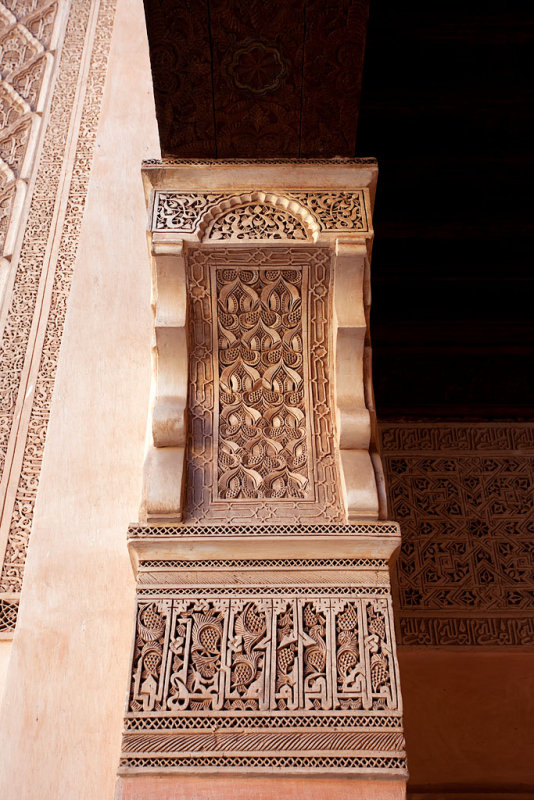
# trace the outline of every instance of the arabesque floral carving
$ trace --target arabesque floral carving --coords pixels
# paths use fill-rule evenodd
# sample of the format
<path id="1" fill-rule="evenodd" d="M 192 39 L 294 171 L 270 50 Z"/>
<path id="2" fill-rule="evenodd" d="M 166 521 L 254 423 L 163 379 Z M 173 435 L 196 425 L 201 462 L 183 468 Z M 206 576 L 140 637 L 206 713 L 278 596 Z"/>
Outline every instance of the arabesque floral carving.
<path id="1" fill-rule="evenodd" d="M 23 235 L 21 249 L 2 337 L 3 390 L 0 394 L 0 469 L 4 469 L 17 398 L 21 389 L 31 408 L 27 429 L 18 431 L 18 437 L 26 437 L 21 469 L 12 473 L 14 501 L 5 505 L 4 513 L 11 519 L 1 576 L 0 591 L 10 598 L 10 609 L 21 589 L 27 548 L 31 529 L 58 355 L 82 217 L 106 71 L 106 62 L 111 36 L 115 0 L 102 0 L 95 16 L 92 2 L 73 0 L 68 16 L 49 112 L 36 122 L 35 109 L 40 110 L 49 85 L 50 67 L 55 54 L 46 50 L 53 44 L 58 3 L 39 0 L 6 0 L 3 18 L 5 26 L 0 43 L 11 54 L 2 71 L 4 78 L 18 97 L 17 108 L 30 107 L 32 125 L 42 124 L 43 148 L 39 163 L 35 165 L 35 182 Z M 59 254 L 50 266 L 51 298 L 49 307 L 37 307 L 37 303 L 49 236 L 56 219 L 55 206 L 59 192 L 65 192 L 62 202 L 65 214 L 62 224 Z M 16 164 L 29 164 L 29 151 L 23 152 L 17 134 L 21 121 L 20 116 L 3 134 L 3 147 L 16 156 Z M 7 234 L 17 223 L 10 218 L 15 195 L 12 184 L 0 198 L 0 210 L 6 214 L 0 221 L 0 230 Z M 66 189 L 60 180 L 69 132 L 75 137 L 76 147 L 70 180 Z M 27 357 L 36 365 L 33 392 L 27 394 L 20 380 Z M 41 320 L 42 352 L 35 351 L 31 332 L 35 314 Z M 79 91 L 76 76 L 87 68 L 81 109 L 75 110 L 75 99 Z M 14 629 L 14 617 L 10 610 L 8 622 L 10 631 Z M 22 116 L 22 130 L 29 119 Z"/>
<path id="2" fill-rule="evenodd" d="M 139 600 L 130 697 L 123 743 L 122 766 L 151 765 L 169 766 L 214 765 L 232 767 L 237 753 L 254 769 L 257 757 L 268 758 L 268 750 L 280 753 L 270 757 L 270 766 L 280 766 L 279 757 L 290 753 L 305 758 L 307 749 L 313 749 L 315 757 L 307 766 L 322 767 L 322 756 L 328 756 L 341 767 L 348 752 L 354 751 L 349 766 L 356 769 L 369 764 L 358 761 L 358 750 L 377 758 L 374 767 L 403 770 L 405 764 L 397 669 L 394 657 L 390 593 L 378 594 L 376 589 L 349 597 L 336 596 L 335 591 L 302 597 L 293 595 L 289 586 L 283 596 L 274 596 L 259 588 L 263 578 L 259 569 L 253 594 L 242 595 L 234 585 L 229 594 L 187 596 L 176 585 L 169 596 Z M 217 571 L 221 589 L 229 580 L 231 572 Z M 284 572 L 280 581 L 291 582 L 291 572 Z M 218 729 L 218 737 L 210 735 L 207 726 Z M 254 568 L 254 562 L 246 562 L 241 568 Z"/>
<path id="3" fill-rule="evenodd" d="M 190 346 L 190 440 L 188 448 L 187 497 L 186 515 L 188 519 L 243 523 L 255 521 L 264 524 L 276 516 L 283 522 L 343 522 L 343 513 L 339 491 L 333 427 L 328 322 L 331 318 L 330 273 L 331 252 L 321 248 L 263 248 L 231 250 L 188 249 L 188 278 L 191 307 Z M 213 350 L 214 328 L 217 332 L 217 352 Z"/>
<path id="4" fill-rule="evenodd" d="M 219 387 L 219 497 L 224 499 L 251 498 L 304 498 L 310 481 L 307 454 L 306 430 L 307 420 L 304 384 L 304 346 L 302 324 L 302 269 L 287 270 L 229 269 L 216 270 L 217 296 Z"/>

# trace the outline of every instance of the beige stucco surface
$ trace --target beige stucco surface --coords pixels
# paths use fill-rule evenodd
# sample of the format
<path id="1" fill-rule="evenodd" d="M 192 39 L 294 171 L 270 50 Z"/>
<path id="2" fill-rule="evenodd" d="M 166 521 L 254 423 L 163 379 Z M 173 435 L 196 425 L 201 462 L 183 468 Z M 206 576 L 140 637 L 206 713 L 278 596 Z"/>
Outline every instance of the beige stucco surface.
<path id="1" fill-rule="evenodd" d="M 144 439 L 150 380 L 150 287 L 144 230 L 146 217 L 140 173 L 141 159 L 159 154 L 142 0 L 118 0 L 108 75 L 86 209 L 61 352 L 17 630 L 13 645 L 0 724 L 0 796 L 25 800 L 100 800 L 113 795 L 128 667 L 133 603 L 133 579 L 126 547 L 126 524 L 137 517 L 140 497 Z"/>
<path id="2" fill-rule="evenodd" d="M 9 638 L 4 640 L 0 640 L 0 703 L 2 699 L 6 681 L 9 662 L 12 645 L 12 642 Z"/>
<path id="3" fill-rule="evenodd" d="M 262 776 L 240 775 L 225 776 L 221 775 L 181 775 L 167 776 L 146 775 L 128 778 L 119 778 L 115 800 L 283 800 L 348 800 L 405 800 L 405 780 L 385 779 L 348 778 L 329 776 Z"/>

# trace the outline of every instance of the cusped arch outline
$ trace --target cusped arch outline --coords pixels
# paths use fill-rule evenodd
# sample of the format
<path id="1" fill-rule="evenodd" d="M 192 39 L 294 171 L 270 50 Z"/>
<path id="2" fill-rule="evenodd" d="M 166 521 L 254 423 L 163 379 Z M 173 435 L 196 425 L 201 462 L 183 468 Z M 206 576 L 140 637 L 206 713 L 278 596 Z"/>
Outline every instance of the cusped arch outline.
<path id="1" fill-rule="evenodd" d="M 294 217 L 302 226 L 306 235 L 306 241 L 317 242 L 320 230 L 318 222 L 306 207 L 296 200 L 281 195 L 259 191 L 255 191 L 225 198 L 207 209 L 203 215 L 199 225 L 199 237 L 201 241 L 209 240 L 214 223 L 230 211 L 253 203 L 273 207 L 278 211 L 286 214 L 289 218 Z"/>

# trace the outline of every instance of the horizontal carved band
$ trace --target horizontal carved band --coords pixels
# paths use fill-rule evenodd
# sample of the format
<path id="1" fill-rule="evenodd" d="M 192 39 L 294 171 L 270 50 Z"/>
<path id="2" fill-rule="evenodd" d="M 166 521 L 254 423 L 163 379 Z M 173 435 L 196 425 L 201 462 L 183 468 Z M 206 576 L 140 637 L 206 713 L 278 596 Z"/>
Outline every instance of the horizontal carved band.
<path id="1" fill-rule="evenodd" d="M 332 233 L 351 232 L 365 233 L 369 231 L 368 211 L 363 190 L 347 191 L 318 191 L 285 191 L 278 196 L 251 191 L 246 194 L 193 192 L 156 192 L 152 224 L 153 231 L 177 231 L 186 234 L 198 233 L 203 239 L 313 239 L 314 230 Z"/>
<path id="2" fill-rule="evenodd" d="M 334 524 L 314 525 L 274 525 L 270 524 L 258 525 L 151 525 L 133 524 L 128 527 L 128 538 L 202 536 L 278 536 L 282 537 L 293 536 L 311 537 L 322 536 L 344 536 L 399 537 L 399 526 L 393 522 L 378 522 L 347 525 Z"/>
<path id="3" fill-rule="evenodd" d="M 356 598 L 374 595 L 389 595 L 389 588 L 385 586 L 360 587 L 352 585 L 327 585 L 329 586 L 305 585 L 299 586 L 289 583 L 282 586 L 268 586 L 268 592 L 273 595 L 284 595 L 288 593 L 305 596 L 311 593 L 321 596 L 328 596 L 334 591 L 341 596 L 349 595 Z M 201 593 L 208 598 L 219 595 L 230 595 L 235 594 L 236 586 L 215 586 L 207 588 L 201 584 L 194 586 L 181 587 L 182 596 L 197 596 Z M 137 593 L 139 597 L 151 597 L 158 598 L 173 594 L 175 589 L 171 587 L 148 588 L 144 586 L 139 586 Z M 240 587 L 240 592 L 243 596 L 248 595 L 254 596 L 258 594 L 258 587 Z"/>
<path id="4" fill-rule="evenodd" d="M 496 617 L 482 617 L 471 618 L 458 615 L 441 617 L 423 616 L 401 616 L 399 623 L 402 645 L 483 646 L 499 647 L 506 646 L 534 646 L 534 616 Z"/>
<path id="5" fill-rule="evenodd" d="M 398 714 L 390 715 L 384 712 L 375 712 L 370 715 L 360 712 L 345 712 L 332 715 L 309 712 L 294 712 L 291 716 L 291 728 L 333 728 L 341 723 L 348 728 L 356 728 L 360 730 L 368 728 L 402 730 L 402 719 Z M 170 730 L 195 728 L 200 730 L 213 728 L 213 717 L 208 711 L 175 717 L 153 715 L 142 717 L 130 713 L 125 717 L 125 730 Z M 287 726 L 287 719 L 280 716 L 269 716 L 264 714 L 244 712 L 238 716 L 218 716 L 217 721 L 217 728 L 223 730 L 234 728 L 278 728 Z"/>
<path id="6" fill-rule="evenodd" d="M 342 165 L 367 165 L 376 166 L 377 160 L 373 157 L 337 157 L 333 158 L 308 158 L 304 161 L 300 158 L 282 158 L 250 159 L 233 159 L 229 158 L 221 159 L 182 159 L 178 158 L 150 159 L 142 160 L 143 167 L 154 167 L 159 168 L 172 165 L 189 165 L 198 167 L 209 166 L 221 167 L 227 165 L 280 165 L 291 164 L 300 166 L 304 164 L 329 166 Z"/>
<path id="7" fill-rule="evenodd" d="M 440 423 L 398 424 L 394 425 L 385 423 L 380 426 L 381 432 L 381 448 L 384 453 L 395 453 L 401 455 L 408 452 L 438 451 L 443 454 L 448 453 L 464 454 L 474 451 L 488 452 L 497 451 L 507 451 L 511 454 L 515 451 L 534 453 L 534 423 L 480 423 L 448 424 Z"/>
<path id="8" fill-rule="evenodd" d="M 322 753 L 326 751 L 359 751 L 362 756 L 386 751 L 389 755 L 398 754 L 404 747 L 404 738 L 401 732 L 380 731 L 334 730 L 308 730 L 300 728 L 294 731 L 255 730 L 254 734 L 247 730 L 215 731 L 165 732 L 154 734 L 139 732 L 125 734 L 123 741 L 123 753 L 166 755 L 173 753 L 183 753 L 200 755 L 208 751 L 223 751 L 230 756 L 247 752 L 271 751 L 275 753 L 298 753 L 313 751 Z"/>
<path id="9" fill-rule="evenodd" d="M 222 757 L 210 756 L 176 758 L 154 757 L 143 757 L 121 758 L 120 767 L 133 769 L 140 768 L 144 770 L 156 769 L 176 770 L 202 767 L 206 770 L 230 769 L 234 772 L 250 772 L 276 769 L 297 771 L 301 770 L 328 771 L 335 769 L 338 774 L 347 771 L 386 772 L 391 775 L 396 771 L 402 775 L 405 774 L 407 766 L 405 757 L 365 757 L 344 755 L 335 757 L 323 756 L 302 756 L 298 757 L 280 756 L 245 756 L 238 757 L 226 756 Z M 119 774 L 124 770 L 119 769 Z"/>
<path id="10" fill-rule="evenodd" d="M 256 560 L 244 559 L 213 559 L 192 561 L 180 560 L 142 560 L 139 565 L 139 572 L 156 570 L 160 567 L 179 569 L 187 569 L 204 570 L 202 569 L 229 567 L 233 569 L 239 568 L 254 569 L 263 569 L 267 567 L 273 567 L 277 569 L 292 567 L 314 568 L 318 567 L 322 570 L 331 568 L 344 567 L 356 569 L 370 568 L 375 569 L 382 569 L 388 566 L 386 559 L 298 559 L 278 559 L 273 558 Z"/>

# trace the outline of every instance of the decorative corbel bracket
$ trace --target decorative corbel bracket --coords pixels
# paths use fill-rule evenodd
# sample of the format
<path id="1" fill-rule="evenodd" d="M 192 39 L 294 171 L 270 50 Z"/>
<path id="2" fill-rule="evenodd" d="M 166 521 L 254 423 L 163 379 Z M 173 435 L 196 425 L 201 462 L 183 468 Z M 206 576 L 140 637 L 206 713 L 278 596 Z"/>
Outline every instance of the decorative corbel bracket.
<path id="1" fill-rule="evenodd" d="M 152 303 L 154 318 L 153 368 L 153 398 L 151 420 L 151 440 L 145 460 L 142 516 L 147 521 L 164 520 L 168 518 L 177 521 L 181 520 L 186 438 L 186 415 L 188 363 L 186 325 L 186 290 L 183 240 L 180 236 L 155 234 L 151 242 L 152 286 Z"/>
<path id="2" fill-rule="evenodd" d="M 371 421 L 365 390 L 366 347 L 368 324 L 366 311 L 365 280 L 368 267 L 368 253 L 365 239 L 339 239 L 336 243 L 335 279 L 334 283 L 335 333 L 336 417 L 347 519 L 351 522 L 368 519 L 377 520 L 379 513 L 379 506 L 374 466 L 370 455 Z"/>
<path id="3" fill-rule="evenodd" d="M 333 288 L 332 351 L 329 356 L 330 378 L 335 387 L 332 411 L 341 477 L 340 484 L 345 522 L 372 522 L 385 517 L 380 459 L 373 442 L 374 406 L 370 372 L 369 309 L 369 254 L 372 237 L 371 211 L 376 179 L 376 165 L 369 163 L 315 165 L 311 162 L 284 170 L 281 165 L 261 162 L 235 165 L 221 161 L 207 170 L 202 162 L 183 163 L 146 165 L 143 171 L 149 211 L 149 248 L 152 262 L 154 329 L 153 362 L 153 394 L 149 441 L 145 464 L 141 521 L 176 523 L 184 520 L 187 405 L 189 361 L 186 324 L 187 305 L 186 248 L 213 251 L 213 247 L 237 248 L 255 246 L 323 247 L 332 251 Z M 317 181 L 324 181 L 324 189 L 316 189 Z"/>

